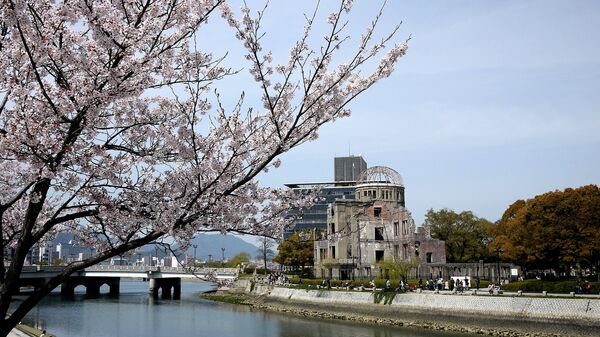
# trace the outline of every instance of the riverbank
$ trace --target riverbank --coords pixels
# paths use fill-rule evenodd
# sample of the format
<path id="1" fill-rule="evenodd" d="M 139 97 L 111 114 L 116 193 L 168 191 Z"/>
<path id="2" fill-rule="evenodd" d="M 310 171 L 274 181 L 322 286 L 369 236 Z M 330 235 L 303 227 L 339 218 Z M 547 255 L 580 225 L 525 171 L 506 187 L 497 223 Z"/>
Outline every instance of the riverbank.
<path id="1" fill-rule="evenodd" d="M 345 320 L 369 324 L 382 324 L 410 328 L 416 328 L 465 333 L 476 335 L 550 337 L 549 336 L 599 336 L 599 323 L 594 316 L 600 313 L 590 313 L 590 320 L 581 322 L 571 319 L 557 319 L 555 315 L 542 318 L 523 317 L 524 312 L 519 316 L 511 317 L 507 308 L 496 307 L 503 301 L 512 302 L 511 306 L 518 305 L 521 299 L 507 298 L 498 302 L 498 298 L 479 296 L 454 296 L 438 294 L 436 298 L 423 294 L 400 294 L 386 298 L 379 298 L 379 305 L 373 298 L 378 295 L 368 292 L 355 292 L 274 288 L 258 285 L 239 284 L 239 288 L 202 295 L 207 299 L 231 303 L 248 305 L 255 309 L 285 313 L 311 318 Z M 444 307 L 450 304 L 460 308 L 461 302 L 474 303 L 474 301 L 481 302 L 480 307 L 489 304 L 487 311 L 478 312 L 469 307 L 456 310 L 447 310 L 431 307 L 437 305 Z M 546 303 L 551 306 L 549 301 L 540 302 L 531 298 L 528 303 L 534 307 Z M 429 302 L 422 307 L 406 304 L 417 300 Z M 576 302 L 566 303 L 572 307 Z M 548 307 L 549 311 L 557 309 Z"/>
<path id="2" fill-rule="evenodd" d="M 16 328 L 9 332 L 8 337 L 37 337 L 42 336 L 43 332 L 43 331 L 33 327 L 26 325 L 22 324 L 18 324 Z M 55 335 L 47 333 L 46 334 L 45 332 L 44 337 L 56 337 Z"/>

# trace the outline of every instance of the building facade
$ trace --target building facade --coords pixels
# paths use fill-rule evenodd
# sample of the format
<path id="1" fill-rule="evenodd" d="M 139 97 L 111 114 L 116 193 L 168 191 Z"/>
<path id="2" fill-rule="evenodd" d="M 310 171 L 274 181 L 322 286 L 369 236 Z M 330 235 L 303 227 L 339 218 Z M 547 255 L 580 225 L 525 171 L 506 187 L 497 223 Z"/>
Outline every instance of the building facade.
<path id="1" fill-rule="evenodd" d="M 347 157 L 338 157 L 334 158 L 334 181 L 338 182 L 349 181 L 353 182 L 357 181 L 360 176 L 367 168 L 367 164 L 365 160 L 360 156 L 349 156 Z"/>
<path id="2" fill-rule="evenodd" d="M 355 192 L 356 178 L 358 178 L 359 174 L 365 171 L 367 165 L 364 159 L 359 156 L 352 156 L 348 157 L 338 157 L 334 158 L 335 182 L 299 183 L 289 183 L 284 185 L 298 193 L 304 193 L 314 190 L 316 187 L 319 191 L 317 201 L 308 209 L 302 211 L 302 214 L 298 214 L 299 210 L 293 209 L 288 212 L 288 216 L 295 217 L 299 217 L 292 226 L 284 231 L 284 238 L 287 238 L 295 232 L 304 231 L 325 231 L 327 227 L 327 210 L 328 206 L 338 200 L 353 200 L 355 197 Z M 346 180 L 353 177 L 355 179 Z"/>
<path id="3" fill-rule="evenodd" d="M 444 242 L 430 238 L 423 230 L 416 232 L 415 223 L 405 205 L 405 188 L 401 177 L 395 170 L 385 167 L 377 166 L 368 169 L 362 173 L 355 185 L 355 199 L 337 199 L 327 207 L 326 231 L 315 243 L 314 257 L 315 263 L 315 276 L 337 279 L 368 279 L 382 277 L 382 271 L 378 264 L 385 260 L 414 262 L 416 266 L 414 273 L 418 273 L 422 264 L 446 263 Z"/>

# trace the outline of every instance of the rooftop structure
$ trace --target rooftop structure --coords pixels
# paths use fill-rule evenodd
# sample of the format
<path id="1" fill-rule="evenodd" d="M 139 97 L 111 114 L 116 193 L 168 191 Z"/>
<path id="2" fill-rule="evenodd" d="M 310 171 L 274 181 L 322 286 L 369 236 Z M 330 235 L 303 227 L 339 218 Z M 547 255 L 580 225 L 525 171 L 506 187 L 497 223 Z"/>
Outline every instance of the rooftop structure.
<path id="1" fill-rule="evenodd" d="M 346 157 L 338 157 L 334 158 L 334 180 L 337 182 L 354 181 L 358 180 L 359 176 L 367 169 L 367 164 L 365 160 L 360 156 L 350 156 Z"/>

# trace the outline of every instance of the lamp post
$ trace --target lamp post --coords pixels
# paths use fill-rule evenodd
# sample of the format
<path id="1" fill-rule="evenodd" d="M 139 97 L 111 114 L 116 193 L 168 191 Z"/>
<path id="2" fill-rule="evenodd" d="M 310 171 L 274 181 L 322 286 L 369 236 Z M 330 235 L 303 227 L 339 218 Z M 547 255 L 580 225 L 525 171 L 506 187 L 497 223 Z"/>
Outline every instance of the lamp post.
<path id="1" fill-rule="evenodd" d="M 415 243 L 415 254 L 417 261 L 418 265 L 417 266 L 417 279 L 420 279 L 420 261 L 419 252 L 420 242 L 419 240 L 415 240 L 414 245 Z"/>
<path id="2" fill-rule="evenodd" d="M 208 262 L 208 266 L 209 268 L 212 261 L 212 254 L 208 254 L 208 258 L 209 258 Z"/>
<path id="3" fill-rule="evenodd" d="M 225 262 L 225 248 L 223 248 L 225 247 L 221 248 L 222 252 L 222 266 L 224 266 Z"/>
<path id="4" fill-rule="evenodd" d="M 196 264 L 196 250 L 198 246 L 199 245 L 194 244 L 193 246 L 194 250 L 194 256 L 193 265 L 195 268 Z"/>
<path id="5" fill-rule="evenodd" d="M 159 247 L 155 246 L 155 258 L 156 258 L 154 266 L 158 266 L 158 248 Z"/>
<path id="6" fill-rule="evenodd" d="M 494 249 L 494 251 L 497 255 L 497 284 L 500 285 L 500 280 L 501 282 L 500 275 L 500 253 L 504 252 L 503 251 L 502 249 L 498 247 L 499 248 Z"/>

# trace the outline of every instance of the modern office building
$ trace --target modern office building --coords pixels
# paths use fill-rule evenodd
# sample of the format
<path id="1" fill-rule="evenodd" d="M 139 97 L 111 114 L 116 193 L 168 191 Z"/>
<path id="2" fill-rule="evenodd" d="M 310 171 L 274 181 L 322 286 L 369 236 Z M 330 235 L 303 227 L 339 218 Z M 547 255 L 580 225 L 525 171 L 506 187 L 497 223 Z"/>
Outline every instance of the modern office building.
<path id="1" fill-rule="evenodd" d="M 334 158 L 334 181 L 339 182 L 350 181 L 355 182 L 359 177 L 367 168 L 367 164 L 365 160 L 360 156 L 350 156 L 346 157 L 338 157 Z"/>
<path id="2" fill-rule="evenodd" d="M 362 172 L 366 170 L 367 164 L 363 158 L 359 156 L 352 156 L 348 157 L 338 157 L 334 158 L 335 182 L 291 183 L 285 184 L 285 186 L 294 190 L 298 193 L 305 193 L 316 188 L 320 191 L 317 200 L 313 206 L 299 214 L 297 209 L 293 209 L 288 212 L 288 216 L 299 217 L 292 226 L 284 232 L 284 239 L 296 232 L 301 231 L 325 231 L 327 227 L 327 210 L 328 206 L 338 200 L 351 200 L 355 198 L 355 188 L 356 182 L 355 178 Z M 355 179 L 347 179 L 353 177 Z"/>

